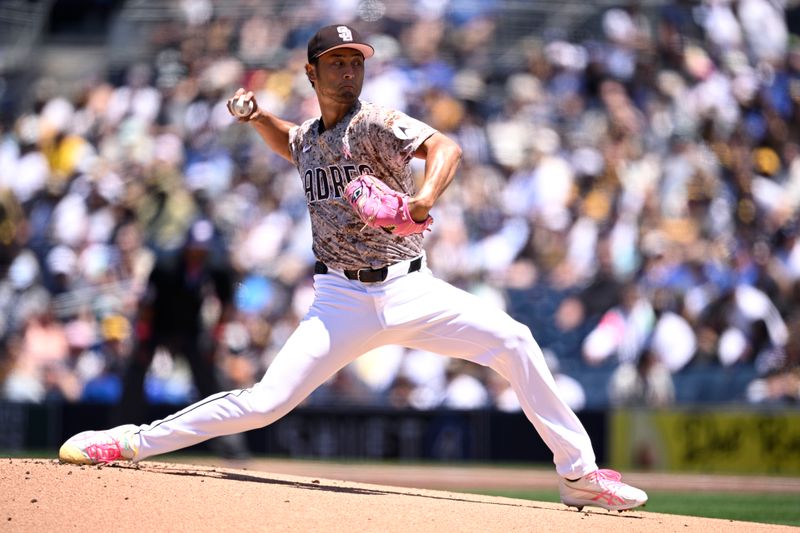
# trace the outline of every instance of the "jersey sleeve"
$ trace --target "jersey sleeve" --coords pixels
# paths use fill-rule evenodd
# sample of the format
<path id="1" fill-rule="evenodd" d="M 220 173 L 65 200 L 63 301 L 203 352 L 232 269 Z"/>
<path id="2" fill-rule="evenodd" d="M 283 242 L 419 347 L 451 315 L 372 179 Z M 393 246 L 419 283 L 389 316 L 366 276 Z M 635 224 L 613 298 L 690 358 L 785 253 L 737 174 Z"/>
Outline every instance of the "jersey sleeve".
<path id="1" fill-rule="evenodd" d="M 290 127 L 289 134 L 289 150 L 293 161 L 297 166 L 298 162 L 298 158 L 299 148 L 302 142 L 302 127 L 298 125 Z"/>
<path id="2" fill-rule="evenodd" d="M 377 151 L 381 152 L 390 157 L 394 154 L 396 158 L 395 163 L 399 166 L 405 165 L 413 156 L 414 152 L 432 135 L 437 132 L 434 128 L 397 110 L 379 108 L 376 113 L 370 125 L 370 138 Z"/>

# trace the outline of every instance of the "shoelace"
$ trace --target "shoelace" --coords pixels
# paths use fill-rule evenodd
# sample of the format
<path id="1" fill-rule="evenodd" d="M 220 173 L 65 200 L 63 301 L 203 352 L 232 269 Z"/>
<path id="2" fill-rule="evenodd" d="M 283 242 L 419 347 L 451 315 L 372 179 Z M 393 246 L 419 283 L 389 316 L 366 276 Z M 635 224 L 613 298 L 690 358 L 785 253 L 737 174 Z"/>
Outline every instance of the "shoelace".
<path id="1" fill-rule="evenodd" d="M 105 463 L 109 463 L 119 459 L 122 455 L 122 451 L 119 443 L 115 440 L 111 438 L 111 442 L 97 443 L 87 446 L 86 451 L 87 455 L 94 461 Z"/>
<path id="2" fill-rule="evenodd" d="M 587 475 L 600 479 L 617 482 L 620 482 L 622 477 L 620 473 L 614 470 L 610 469 L 598 469 L 598 470 Z"/>
<path id="3" fill-rule="evenodd" d="M 603 501 L 610 505 L 618 505 L 624 503 L 624 498 L 615 491 L 624 485 L 621 481 L 621 474 L 615 470 L 607 469 L 600 469 L 587 475 L 591 479 L 597 482 L 604 490 L 596 494 L 592 499 L 596 501 Z"/>

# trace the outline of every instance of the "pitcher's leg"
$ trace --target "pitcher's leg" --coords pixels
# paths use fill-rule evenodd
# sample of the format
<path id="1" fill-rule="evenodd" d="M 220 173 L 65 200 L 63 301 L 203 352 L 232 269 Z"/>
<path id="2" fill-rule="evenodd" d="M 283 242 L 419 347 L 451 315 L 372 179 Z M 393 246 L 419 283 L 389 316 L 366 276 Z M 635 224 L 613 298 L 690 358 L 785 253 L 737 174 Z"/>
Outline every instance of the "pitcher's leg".
<path id="1" fill-rule="evenodd" d="M 517 328 L 503 331 L 502 340 L 504 348 L 484 363 L 496 371 L 508 381 L 518 397 L 523 411 L 553 453 L 557 472 L 562 476 L 572 478 L 582 476 L 597 469 L 596 459 L 590 439 L 582 424 L 570 407 L 565 403 L 547 366 L 540 348 L 527 327 L 515 322 Z"/>
<path id="2" fill-rule="evenodd" d="M 391 315 L 403 318 L 404 324 L 398 327 L 403 333 L 403 343 L 411 347 L 469 360 L 492 368 L 508 381 L 518 397 L 523 411 L 553 453 L 557 471 L 562 476 L 576 478 L 598 469 L 590 439 L 579 419 L 560 396 L 554 380 L 545 362 L 540 348 L 527 327 L 514 320 L 504 312 L 490 306 L 478 298 L 426 274 L 420 274 L 413 283 L 423 295 L 407 303 L 408 309 L 393 309 Z M 407 319 L 415 314 L 413 321 Z"/>
<path id="3" fill-rule="evenodd" d="M 137 460 L 187 447 L 213 437 L 246 431 L 271 424 L 286 414 L 337 371 L 363 353 L 377 346 L 382 326 L 376 317 L 374 304 L 370 296 L 360 286 L 345 279 L 327 275 L 320 275 L 315 278 L 315 301 L 308 313 L 273 360 L 261 381 L 250 388 L 219 393 L 206 398 L 164 419 L 138 427 L 133 442 Z"/>
<path id="4" fill-rule="evenodd" d="M 140 441 L 135 460 L 187 447 L 217 436 L 247 431 L 268 425 L 284 416 L 337 371 L 362 353 L 361 348 L 349 342 L 331 343 L 331 330 L 320 320 L 311 317 L 301 323 L 272 362 L 261 381 L 250 388 L 225 392 L 213 395 L 190 406 L 164 419 L 140 427 L 137 433 Z"/>

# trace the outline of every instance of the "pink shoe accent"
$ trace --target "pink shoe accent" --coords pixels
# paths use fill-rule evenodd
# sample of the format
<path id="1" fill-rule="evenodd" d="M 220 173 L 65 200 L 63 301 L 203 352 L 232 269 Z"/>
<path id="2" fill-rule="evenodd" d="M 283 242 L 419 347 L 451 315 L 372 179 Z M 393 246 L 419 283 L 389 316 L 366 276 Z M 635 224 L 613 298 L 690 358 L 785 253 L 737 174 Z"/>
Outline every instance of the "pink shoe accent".
<path id="1" fill-rule="evenodd" d="M 591 499 L 598 502 L 602 501 L 611 506 L 616 506 L 624 504 L 625 500 L 621 497 L 611 490 L 606 490 L 603 492 L 598 494 Z"/>
<path id="2" fill-rule="evenodd" d="M 614 470 L 610 469 L 599 469 L 587 475 L 587 477 L 592 476 L 590 477 L 619 482 L 622 478 L 622 475 L 618 472 Z"/>
<path id="3" fill-rule="evenodd" d="M 112 439 L 111 442 L 100 443 L 96 443 L 88 445 L 85 450 L 86 453 L 89 458 L 98 463 L 109 463 L 123 459 L 121 447 L 117 441 Z"/>
<path id="4" fill-rule="evenodd" d="M 641 490 L 626 484 L 621 481 L 622 476 L 619 472 L 608 469 L 600 469 L 590 473 L 575 481 L 570 481 L 562 478 L 559 487 L 561 500 L 565 505 L 577 507 L 580 511 L 586 505 L 597 506 L 609 510 L 616 510 L 621 511 L 635 508 L 645 504 L 647 500 L 647 494 Z"/>

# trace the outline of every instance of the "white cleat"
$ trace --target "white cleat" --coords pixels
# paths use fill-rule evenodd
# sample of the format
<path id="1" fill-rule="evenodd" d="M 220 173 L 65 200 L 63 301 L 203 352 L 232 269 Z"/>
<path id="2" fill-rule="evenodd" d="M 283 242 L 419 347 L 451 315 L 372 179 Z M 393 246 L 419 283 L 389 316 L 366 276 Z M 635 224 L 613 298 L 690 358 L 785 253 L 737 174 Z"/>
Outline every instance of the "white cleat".
<path id="1" fill-rule="evenodd" d="M 561 501 L 568 506 L 577 507 L 578 511 L 582 510 L 584 506 L 595 506 L 610 510 L 623 511 L 642 506 L 646 503 L 648 496 L 644 491 L 621 482 L 621 476 L 617 471 L 602 469 L 590 473 L 574 481 L 561 478 L 559 489 Z"/>
<path id="2" fill-rule="evenodd" d="M 116 427 L 108 430 L 96 431 L 84 431 L 68 439 L 61 447 L 59 451 L 59 459 L 65 463 L 87 465 L 104 464 L 122 460 L 133 460 L 138 450 L 134 443 L 134 432 L 139 429 L 139 426 L 129 424 Z"/>

